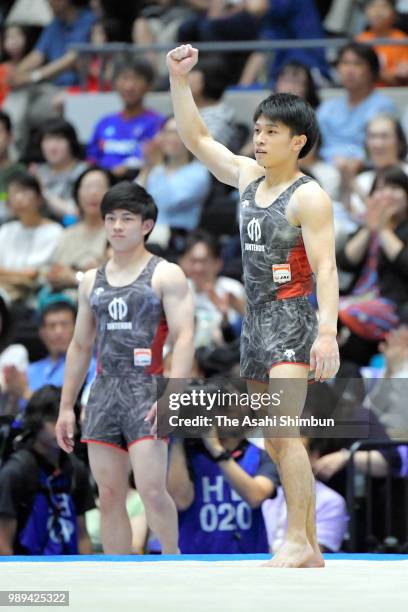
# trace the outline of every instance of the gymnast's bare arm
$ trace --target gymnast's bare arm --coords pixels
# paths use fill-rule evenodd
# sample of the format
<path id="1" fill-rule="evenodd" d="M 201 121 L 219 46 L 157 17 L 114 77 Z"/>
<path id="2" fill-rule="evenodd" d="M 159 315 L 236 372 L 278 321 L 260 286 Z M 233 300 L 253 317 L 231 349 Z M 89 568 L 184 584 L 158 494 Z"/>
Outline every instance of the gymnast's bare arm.
<path id="1" fill-rule="evenodd" d="M 92 356 L 96 330 L 94 315 L 89 302 L 90 294 L 95 281 L 96 270 L 89 270 L 85 275 L 79 287 L 78 300 L 78 311 L 73 338 L 67 352 L 64 374 L 64 381 L 61 400 L 59 416 L 56 427 L 57 441 L 61 448 L 66 452 L 72 452 L 74 444 L 73 438 L 75 422 L 74 405 L 79 392 L 85 380 Z"/>
<path id="2" fill-rule="evenodd" d="M 153 287 L 157 287 L 161 297 L 169 331 L 169 340 L 172 345 L 173 356 L 170 374 L 170 378 L 182 379 L 189 378 L 191 374 L 194 352 L 194 308 L 192 294 L 183 271 L 178 265 L 167 262 L 161 262 L 156 269 L 152 281 Z"/>
<path id="3" fill-rule="evenodd" d="M 211 137 L 206 126 L 201 117 L 193 98 L 188 79 L 188 74 L 198 61 L 198 50 L 188 45 L 181 45 L 167 54 L 167 64 L 170 76 L 171 94 L 178 131 L 185 145 L 192 153 L 198 159 L 210 170 L 219 181 L 240 189 L 241 192 L 252 181 L 264 175 L 264 169 L 254 160 L 247 157 L 235 155 L 226 147 Z"/>
<path id="4" fill-rule="evenodd" d="M 332 205 L 330 199 L 317 183 L 312 182 L 301 186 L 291 200 L 290 205 L 297 224 L 301 226 L 303 239 L 308 259 L 316 279 L 316 286 L 319 311 L 319 326 L 318 335 L 311 349 L 310 369 L 315 371 L 315 380 L 331 379 L 339 370 L 339 352 L 336 339 L 337 333 L 337 318 L 339 299 L 339 292 L 335 253 L 335 246 Z"/>

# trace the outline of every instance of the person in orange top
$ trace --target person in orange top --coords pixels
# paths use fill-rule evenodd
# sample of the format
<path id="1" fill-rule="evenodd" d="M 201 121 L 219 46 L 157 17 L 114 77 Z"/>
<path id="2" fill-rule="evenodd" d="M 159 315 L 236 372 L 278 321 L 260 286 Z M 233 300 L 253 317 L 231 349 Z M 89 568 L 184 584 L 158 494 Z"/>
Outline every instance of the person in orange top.
<path id="1" fill-rule="evenodd" d="M 408 37 L 404 32 L 393 27 L 397 16 L 395 5 L 395 0 L 368 0 L 365 8 L 365 12 L 368 23 L 369 29 L 357 36 L 357 40 L 364 42 L 379 38 L 406 39 L 406 45 L 375 45 L 374 48 L 379 57 L 381 65 L 380 81 L 377 85 L 386 86 L 396 86 L 408 84 Z"/>

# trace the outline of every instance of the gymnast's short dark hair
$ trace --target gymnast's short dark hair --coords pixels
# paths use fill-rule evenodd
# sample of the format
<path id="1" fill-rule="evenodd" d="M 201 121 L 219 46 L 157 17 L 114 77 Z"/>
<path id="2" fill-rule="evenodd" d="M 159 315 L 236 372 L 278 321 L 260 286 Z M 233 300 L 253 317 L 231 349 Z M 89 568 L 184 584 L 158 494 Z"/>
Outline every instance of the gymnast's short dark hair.
<path id="1" fill-rule="evenodd" d="M 261 115 L 274 122 L 279 122 L 288 127 L 293 135 L 305 135 L 308 139 L 299 154 L 299 158 L 305 157 L 312 149 L 318 137 L 319 131 L 316 115 L 310 103 L 301 97 L 287 93 L 277 93 L 271 95 L 262 101 L 255 110 L 253 118 L 255 123 Z"/>
<path id="2" fill-rule="evenodd" d="M 128 181 L 121 181 L 106 192 L 102 200 L 101 207 L 101 213 L 104 220 L 106 215 L 118 209 L 123 209 L 128 211 L 135 215 L 141 215 L 142 221 L 149 220 L 156 222 L 158 213 L 157 207 L 151 195 L 141 186 L 136 183 Z M 146 241 L 150 233 L 145 236 Z"/>

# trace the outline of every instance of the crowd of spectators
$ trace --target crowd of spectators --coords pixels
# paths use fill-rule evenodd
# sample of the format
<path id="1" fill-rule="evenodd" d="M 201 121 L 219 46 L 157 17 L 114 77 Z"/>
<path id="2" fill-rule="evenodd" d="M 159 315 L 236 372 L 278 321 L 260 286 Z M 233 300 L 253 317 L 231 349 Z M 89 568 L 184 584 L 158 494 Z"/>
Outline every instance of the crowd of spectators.
<path id="1" fill-rule="evenodd" d="M 87 269 L 103 266 L 110 254 L 99 206 L 106 191 L 119 180 L 132 180 L 146 187 L 158 204 L 158 220 L 147 245 L 150 250 L 180 264 L 189 280 L 195 302 L 195 358 L 191 377 L 239 394 L 239 342 L 245 307 L 237 219 L 238 192 L 219 184 L 182 144 L 173 117 L 160 114 L 145 104 L 148 91 L 169 89 L 163 53 L 95 55 L 84 65 L 71 43 L 103 44 L 116 41 L 145 45 L 161 43 L 320 38 L 352 32 L 356 35 L 336 53 L 322 49 L 284 49 L 272 54 L 259 53 L 203 54 L 189 77 L 194 98 L 212 136 L 237 153 L 253 155 L 251 137 L 223 96 L 226 89 L 262 88 L 301 95 L 316 109 L 320 128 L 319 142 L 301 162 L 301 170 L 318 180 L 333 200 L 337 255 L 341 292 L 338 338 L 343 366 L 336 379 L 311 388 L 305 410 L 325 417 L 340 406 L 349 419 L 368 424 L 367 433 L 324 440 L 307 434 L 304 439 L 316 478 L 318 541 L 323 551 L 337 551 L 347 544 L 348 519 L 346 503 L 347 466 L 352 459 L 358 476 L 380 482 L 378 508 L 384 508 L 383 479 L 390 474 L 395 482 L 408 477 L 408 414 L 404 400 L 408 375 L 408 202 L 407 115 L 400 116 L 387 86 L 408 86 L 408 45 L 369 45 L 374 38 L 406 40 L 408 28 L 407 3 L 385 0 L 319 2 L 312 0 L 164 0 L 131 2 L 116 0 L 30 0 L 2 1 L 0 9 L 0 466 L 0 542 L 0 554 L 75 554 L 101 550 L 97 492 L 88 474 L 86 453 L 78 442 L 74 456 L 68 457 L 56 446 L 55 427 L 66 354 L 74 329 L 78 285 Z M 286 524 L 286 504 L 276 469 L 259 439 L 235 438 L 220 429 L 209 438 L 173 441 L 170 446 L 168 486 L 179 511 L 181 553 L 249 553 L 275 551 L 281 542 Z M 89 142 L 80 142 L 75 127 L 64 118 L 64 98 L 78 92 L 81 87 L 90 92 L 116 91 L 123 107 L 95 122 Z M 132 519 L 133 552 L 157 551 L 154 534 L 149 534 L 141 498 L 130 481 L 127 508 Z M 77 404 L 78 433 L 96 366 L 94 359 Z M 351 453 L 353 441 L 366 438 L 399 444 Z M 379 526 L 376 542 L 361 541 L 361 550 L 380 545 L 382 532 Z M 234 461 L 218 463 L 213 457 L 225 451 Z M 322 95 L 325 86 L 339 89 L 328 99 Z M 166 347 L 165 368 L 171 361 L 171 347 Z M 364 495 L 359 497 L 361 517 L 365 511 Z"/>

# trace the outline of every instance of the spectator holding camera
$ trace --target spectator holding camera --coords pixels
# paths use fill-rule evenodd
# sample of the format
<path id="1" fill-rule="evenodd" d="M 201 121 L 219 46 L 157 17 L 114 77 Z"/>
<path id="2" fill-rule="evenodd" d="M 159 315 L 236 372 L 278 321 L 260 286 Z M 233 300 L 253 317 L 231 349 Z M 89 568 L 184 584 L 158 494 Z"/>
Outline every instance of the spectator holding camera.
<path id="1" fill-rule="evenodd" d="M 279 481 L 276 468 L 266 452 L 246 440 L 242 429 L 242 438 L 238 437 L 236 429 L 217 427 L 212 431 L 203 435 L 202 439 L 193 441 L 174 438 L 170 452 L 170 460 L 167 485 L 179 511 L 179 542 L 182 554 L 207 553 L 215 554 L 252 553 L 268 552 L 268 544 L 261 506 L 265 500 L 274 496 Z M 221 382 L 220 388 L 226 393 L 238 393 L 235 385 Z M 231 417 L 240 413 L 240 408 L 229 404 L 225 411 Z"/>
<path id="2" fill-rule="evenodd" d="M 67 456 L 58 446 L 55 433 L 55 427 L 58 415 L 60 396 L 60 390 L 52 386 L 47 386 L 38 390 L 33 396 L 27 406 L 24 423 L 22 447 L 12 454 L 0 471 L 0 555 L 36 555 L 91 554 L 91 546 L 85 523 L 84 513 L 95 506 L 89 479 L 88 471 L 83 463 L 73 455 Z"/>

